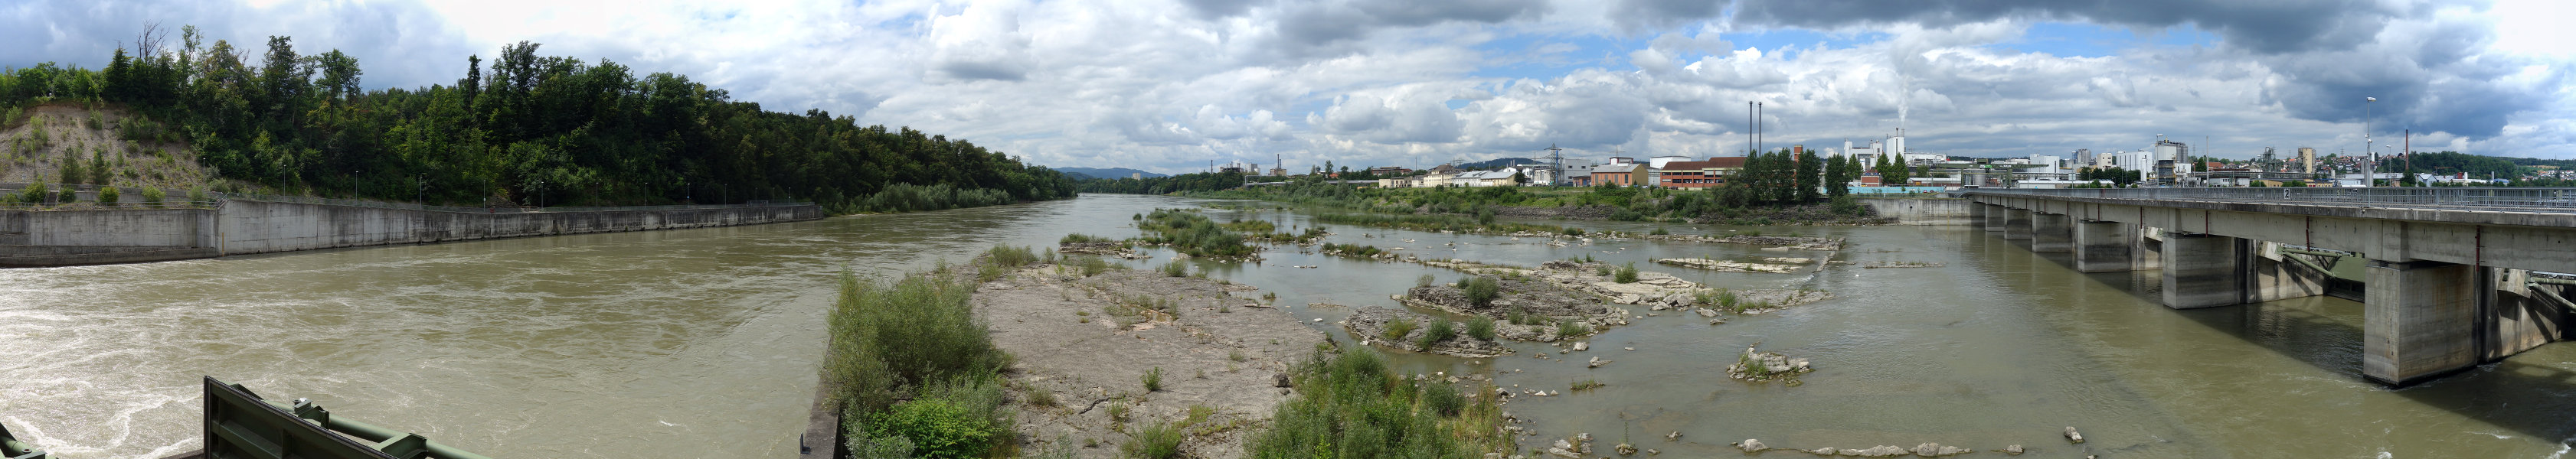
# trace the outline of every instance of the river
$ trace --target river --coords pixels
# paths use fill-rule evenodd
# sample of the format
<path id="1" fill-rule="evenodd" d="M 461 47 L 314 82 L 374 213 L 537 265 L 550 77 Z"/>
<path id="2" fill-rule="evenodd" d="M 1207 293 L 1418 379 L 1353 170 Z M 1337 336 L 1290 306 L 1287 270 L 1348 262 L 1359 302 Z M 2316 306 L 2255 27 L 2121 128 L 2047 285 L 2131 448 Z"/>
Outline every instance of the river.
<path id="1" fill-rule="evenodd" d="M 1071 201 L 740 227 L 361 248 L 132 265 L 0 270 L 0 423 L 65 458 L 156 457 L 199 448 L 199 376 L 212 375 L 275 399 L 311 398 L 340 416 L 362 419 L 496 457 L 793 457 L 811 397 L 834 275 L 887 276 L 969 256 L 996 243 L 1047 246 L 1067 232 L 1131 236 L 1130 214 L 1215 201 L 1088 194 Z M 1796 448 L 1941 444 L 1990 449 L 2018 443 L 2055 457 L 2559 457 L 2576 424 L 2576 348 L 2559 343 L 2418 387 L 2388 391 L 2359 378 L 2361 305 L 2329 296 L 2179 312 L 2157 305 L 2155 273 L 2075 273 L 2064 254 L 2041 254 L 1969 227 L 1716 227 L 1673 224 L 1674 232 L 1834 235 L 1852 240 L 1841 259 L 1937 262 L 1944 268 L 1863 269 L 1842 265 L 1806 275 L 1714 273 L 1648 264 L 1649 257 L 1731 258 L 1765 253 L 1748 246 L 1606 241 L 1555 248 L 1541 240 L 1342 227 L 1332 239 L 1418 254 L 1527 265 L 1586 255 L 1728 288 L 1824 288 L 1838 298 L 1711 327 L 1694 316 L 1645 317 L 1592 338 L 1593 350 L 1549 361 L 1533 357 L 1559 348 L 1517 343 L 1520 355 L 1487 360 L 1399 354 L 1410 371 L 1492 372 L 1501 384 L 1556 390 L 1585 378 L 1609 384 L 1600 390 L 1517 400 L 1508 408 L 1548 435 L 1590 432 L 1605 445 L 1627 440 L 1678 457 L 1706 457 L 1745 437 Z M 1281 246 L 1259 264 L 1196 263 L 1211 275 L 1274 290 L 1287 310 L 1329 331 L 1351 308 L 1305 307 L 1312 302 L 1381 307 L 1424 273 L 1452 280 L 1459 274 L 1422 266 L 1325 257 Z M 1727 381 L 1721 369 L 1751 343 L 1816 364 L 1800 387 Z M 1214 218 L 1269 218 L 1285 228 L 1312 225 L 1301 212 L 1210 210 Z M 1644 232 L 1654 223 L 1539 222 Z M 2090 442 L 2071 446 L 2056 436 L 2065 425 L 2082 428 Z M 1615 362 L 1587 371 L 1581 361 L 1594 355 Z"/>

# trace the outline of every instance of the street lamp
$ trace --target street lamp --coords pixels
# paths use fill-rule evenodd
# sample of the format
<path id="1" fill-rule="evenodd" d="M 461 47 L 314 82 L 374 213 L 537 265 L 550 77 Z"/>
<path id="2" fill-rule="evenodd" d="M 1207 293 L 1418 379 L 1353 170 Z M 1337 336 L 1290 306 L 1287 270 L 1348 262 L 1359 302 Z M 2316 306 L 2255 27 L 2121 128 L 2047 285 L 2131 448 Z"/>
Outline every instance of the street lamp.
<path id="1" fill-rule="evenodd" d="M 2365 113 L 2364 122 L 2365 150 L 2370 156 L 2365 175 L 2365 187 L 2375 187 L 2376 177 L 2376 165 L 2377 151 L 2371 149 L 2372 141 L 2368 131 L 2368 124 L 2371 113 L 2370 103 L 2375 102 L 2376 97 L 2365 97 Z"/>

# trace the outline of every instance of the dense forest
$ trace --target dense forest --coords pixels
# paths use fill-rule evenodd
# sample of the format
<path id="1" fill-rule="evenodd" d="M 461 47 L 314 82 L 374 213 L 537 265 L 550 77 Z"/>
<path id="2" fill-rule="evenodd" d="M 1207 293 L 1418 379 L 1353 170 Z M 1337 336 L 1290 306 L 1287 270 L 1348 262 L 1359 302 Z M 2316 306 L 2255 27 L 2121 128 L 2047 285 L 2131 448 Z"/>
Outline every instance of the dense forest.
<path id="1" fill-rule="evenodd" d="M 114 129 L 127 140 L 183 144 L 223 177 L 287 193 L 453 204 L 532 204 L 540 194 L 553 204 L 608 205 L 812 200 L 837 213 L 922 210 L 1068 198 L 1076 192 L 1072 179 L 968 142 L 903 128 L 859 125 L 854 118 L 819 111 L 774 112 L 671 72 L 642 75 L 620 63 L 540 55 L 536 43 L 509 44 L 491 61 L 469 55 L 455 84 L 408 89 L 363 90 L 358 58 L 336 51 L 300 53 L 288 37 L 270 37 L 263 51 L 203 37 L 187 26 L 172 49 L 156 29 L 147 29 L 131 50 L 118 48 L 106 69 L 93 70 L 47 63 L 0 73 L 0 128 L 27 122 L 24 109 L 51 104 L 122 107 L 143 119 L 122 120 Z"/>

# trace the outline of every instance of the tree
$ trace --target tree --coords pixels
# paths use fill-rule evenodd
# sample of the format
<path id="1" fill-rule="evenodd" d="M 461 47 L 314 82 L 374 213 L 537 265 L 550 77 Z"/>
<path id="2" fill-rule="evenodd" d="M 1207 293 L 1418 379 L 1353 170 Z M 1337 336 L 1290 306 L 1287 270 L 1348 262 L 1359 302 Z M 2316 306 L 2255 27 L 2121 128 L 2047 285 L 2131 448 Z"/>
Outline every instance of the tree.
<path id="1" fill-rule="evenodd" d="M 319 69 L 321 77 L 313 83 L 328 100 L 339 101 L 361 92 L 359 82 L 363 71 L 359 68 L 357 59 L 335 49 L 313 57 L 310 65 Z"/>
<path id="2" fill-rule="evenodd" d="M 1796 201 L 1800 203 L 1816 202 L 1822 200 L 1820 191 L 1830 179 L 1825 173 L 1825 163 L 1814 150 L 1802 150 L 1795 156 L 1796 168 L 1796 188 L 1795 193 Z"/>
<path id="3" fill-rule="evenodd" d="M 1527 185 L 1531 180 L 1519 170 L 1515 169 L 1510 179 L 1517 185 Z"/>

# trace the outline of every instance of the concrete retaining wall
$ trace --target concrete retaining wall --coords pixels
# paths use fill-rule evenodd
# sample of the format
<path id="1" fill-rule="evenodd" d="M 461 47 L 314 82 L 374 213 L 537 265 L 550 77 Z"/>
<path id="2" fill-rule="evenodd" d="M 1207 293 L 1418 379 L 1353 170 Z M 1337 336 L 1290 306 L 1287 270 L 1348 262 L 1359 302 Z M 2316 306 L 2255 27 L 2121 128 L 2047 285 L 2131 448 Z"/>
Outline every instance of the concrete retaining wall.
<path id="1" fill-rule="evenodd" d="M 1964 199 L 1950 198 L 1879 198 L 1855 197 L 1856 201 L 1871 208 L 1881 216 L 1895 218 L 1898 224 L 1913 225 L 1978 225 L 1972 206 L 1980 205 Z"/>
<path id="2" fill-rule="evenodd" d="M 215 209 L 158 209 L 19 211 L 0 212 L 0 266 L 57 266 L 154 261 L 361 246 L 536 236 L 728 226 L 820 219 L 825 215 L 818 206 L 741 207 L 698 209 L 662 209 L 524 213 L 475 213 L 236 200 L 226 200 Z M 4 231 L 13 227 L 24 227 L 24 233 Z"/>
<path id="3" fill-rule="evenodd" d="M 129 209 L 124 210 L 77 210 L 24 212 L 29 245 L 74 246 L 146 246 L 207 247 L 215 241 L 202 231 L 215 211 L 200 209 Z"/>
<path id="4" fill-rule="evenodd" d="M 402 243 L 423 243 L 513 237 L 730 226 L 816 219 L 823 216 L 821 209 L 813 206 L 500 214 L 484 214 L 251 201 L 225 201 L 218 217 L 220 247 L 225 254 L 243 254 Z"/>

